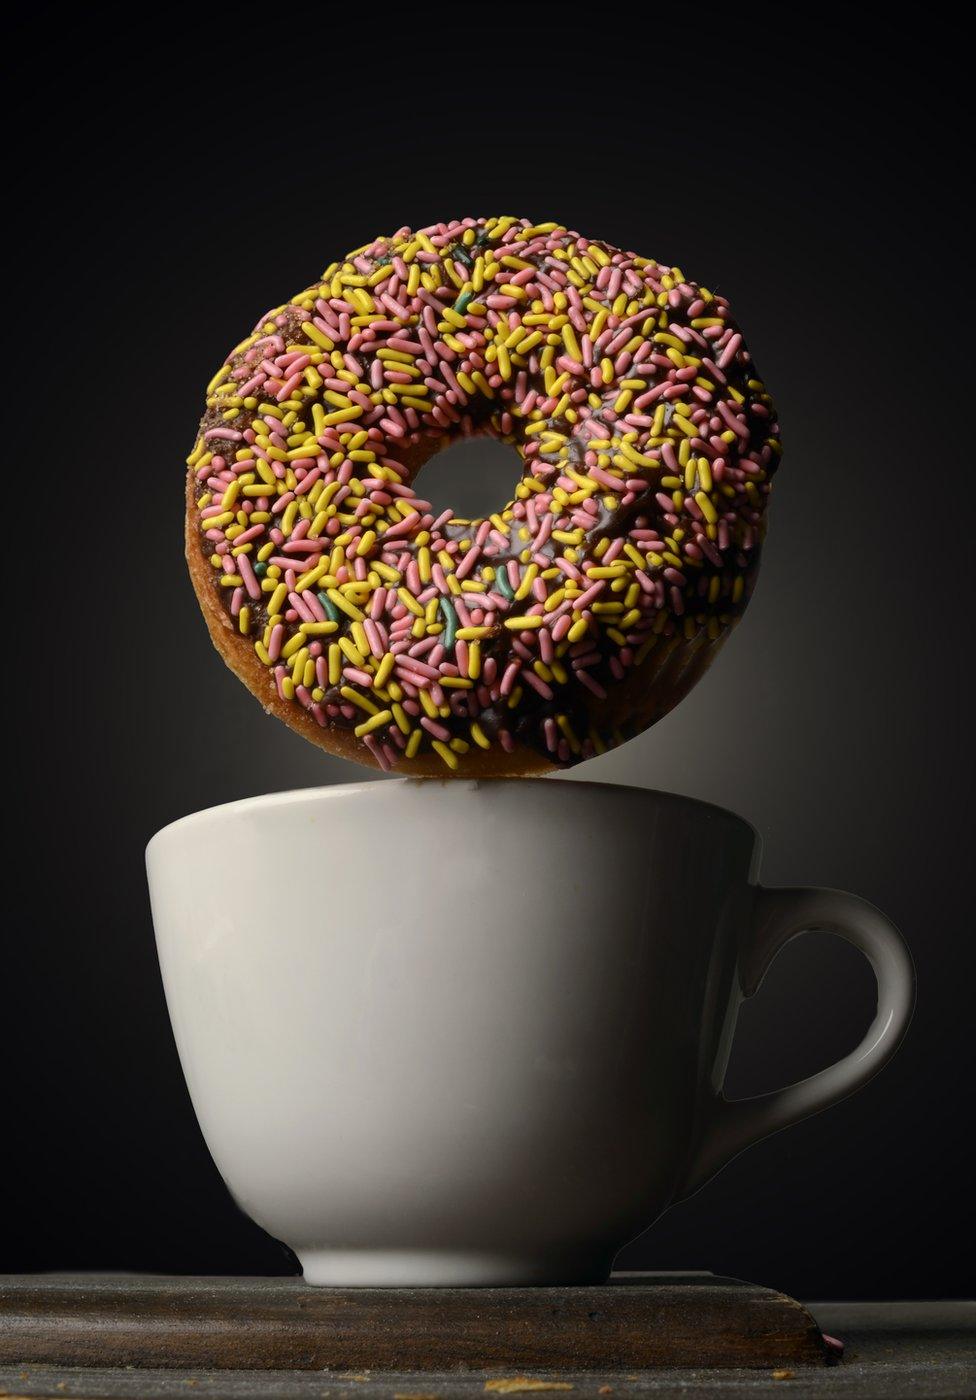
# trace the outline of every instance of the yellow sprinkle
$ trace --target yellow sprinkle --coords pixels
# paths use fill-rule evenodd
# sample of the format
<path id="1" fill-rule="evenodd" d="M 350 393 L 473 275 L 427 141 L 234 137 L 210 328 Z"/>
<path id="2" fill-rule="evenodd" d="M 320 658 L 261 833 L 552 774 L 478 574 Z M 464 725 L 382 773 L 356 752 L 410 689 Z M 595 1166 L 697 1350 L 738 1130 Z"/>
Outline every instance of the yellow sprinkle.
<path id="1" fill-rule="evenodd" d="M 520 616 L 509 617 L 504 620 L 504 624 L 507 629 L 514 631 L 518 630 L 535 629 L 543 626 L 544 620 L 541 616 L 535 615 L 524 615 Z"/>
<path id="2" fill-rule="evenodd" d="M 395 658 L 393 654 L 388 652 L 383 657 L 376 669 L 374 684 L 381 688 L 385 686 L 393 670 L 395 663 Z"/>
<path id="3" fill-rule="evenodd" d="M 718 514 L 708 495 L 703 491 L 698 491 L 695 496 L 695 500 L 706 519 L 709 523 L 716 523 L 718 519 Z"/>
<path id="4" fill-rule="evenodd" d="M 562 328 L 561 335 L 564 344 L 569 357 L 578 362 L 582 361 L 582 352 L 573 327 L 567 322 Z"/>
<path id="5" fill-rule="evenodd" d="M 342 653 L 337 643 L 330 643 L 328 650 L 328 677 L 330 685 L 336 686 L 341 679 L 342 667 Z"/>
<path id="6" fill-rule="evenodd" d="M 658 467 L 659 463 L 653 458 L 639 452 L 628 443 L 624 441 L 620 443 L 620 452 L 628 462 L 641 467 Z M 617 465 L 622 465 L 618 460 Z"/>
<path id="7" fill-rule="evenodd" d="M 323 636 L 330 635 L 338 630 L 338 624 L 331 621 L 317 621 L 315 622 L 305 622 L 300 625 L 300 630 L 303 635 L 308 636 Z"/>
<path id="8" fill-rule="evenodd" d="M 336 588 L 328 588 L 327 595 L 334 605 L 355 621 L 364 621 L 364 613 L 352 603 Z"/>
<path id="9" fill-rule="evenodd" d="M 640 666 L 657 643 L 659 639 L 657 636 L 652 634 L 641 646 L 636 654 L 634 662 L 635 666 Z"/>
<path id="10" fill-rule="evenodd" d="M 380 708 L 351 686 L 343 686 L 340 691 L 340 695 L 350 703 L 355 705 L 371 715 L 376 715 Z"/>
<path id="11" fill-rule="evenodd" d="M 570 746 L 571 751 L 575 754 L 580 752 L 581 746 L 579 741 L 568 718 L 565 714 L 560 714 L 556 716 L 556 722 L 560 730 L 563 734 Z"/>
<path id="12" fill-rule="evenodd" d="M 289 590 L 285 584 L 279 584 L 274 590 L 268 604 L 268 610 L 269 614 L 278 614 L 282 612 Z"/>
<path id="13" fill-rule="evenodd" d="M 406 588 L 401 587 L 397 589 L 397 595 L 405 607 L 415 616 L 419 618 L 425 618 L 424 609 Z"/>
<path id="14" fill-rule="evenodd" d="M 361 416 L 363 412 L 362 406 L 357 405 L 350 406 L 352 407 L 340 409 L 334 412 L 323 415 L 322 422 L 324 426 L 329 426 L 353 420 Z"/>
<path id="15" fill-rule="evenodd" d="M 628 571 L 625 566 L 621 564 L 606 566 L 601 567 L 597 566 L 590 567 L 585 570 L 587 577 L 595 579 L 613 579 L 626 577 Z M 643 565 L 643 559 L 639 562 Z"/>
<path id="16" fill-rule="evenodd" d="M 393 720 L 392 710 L 386 709 L 377 712 L 368 719 L 354 728 L 355 737 L 361 738 L 377 729 L 382 728 Z"/>
<path id="17" fill-rule="evenodd" d="M 457 769 L 459 765 L 457 757 L 448 746 L 444 743 L 435 739 L 432 742 L 432 747 L 439 755 L 443 761 L 452 771 Z"/>
<path id="18" fill-rule="evenodd" d="M 225 363 L 208 384 L 206 392 L 210 394 L 221 384 L 230 372 L 231 366 Z"/>
<path id="19" fill-rule="evenodd" d="M 514 595 L 516 600 L 520 601 L 526 598 L 531 591 L 533 583 L 539 572 L 538 565 L 532 563 L 526 568 L 521 582 Z"/>
<path id="20" fill-rule="evenodd" d="M 476 744 L 483 749 L 489 749 L 491 745 L 490 741 L 479 724 L 477 722 L 473 722 L 470 727 L 470 732 Z"/>
<path id="21" fill-rule="evenodd" d="M 417 727 L 410 735 L 406 745 L 405 754 L 406 758 L 411 758 L 415 756 L 420 745 L 423 735 L 423 731 Z"/>
<path id="22" fill-rule="evenodd" d="M 295 588 L 296 593 L 300 593 L 305 591 L 313 586 L 326 576 L 328 572 L 328 565 L 324 563 L 320 563 L 313 569 L 303 574 L 296 583 Z"/>

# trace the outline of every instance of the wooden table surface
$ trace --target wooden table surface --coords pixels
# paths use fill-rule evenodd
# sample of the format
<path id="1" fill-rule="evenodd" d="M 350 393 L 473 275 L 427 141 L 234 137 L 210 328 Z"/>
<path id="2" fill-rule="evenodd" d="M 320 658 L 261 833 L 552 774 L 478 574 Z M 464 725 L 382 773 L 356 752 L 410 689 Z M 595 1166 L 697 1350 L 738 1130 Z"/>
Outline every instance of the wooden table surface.
<path id="1" fill-rule="evenodd" d="M 143 1369 L 440 1373 L 445 1371 L 520 1374 L 529 1370 L 580 1372 L 635 1371 L 664 1367 L 777 1369 L 826 1364 L 834 1357 L 814 1319 L 800 1303 L 775 1290 L 705 1272 L 617 1273 L 603 1285 L 469 1288 L 314 1288 L 299 1278 L 134 1275 L 32 1275 L 0 1277 L 0 1364 Z"/>
<path id="2" fill-rule="evenodd" d="M 747 1370 L 743 1369 L 614 1371 L 581 1373 L 534 1370 L 520 1377 L 514 1371 L 397 1373 L 385 1372 L 187 1370 L 72 1368 L 17 1364 L 0 1366 L 0 1397 L 46 1397 L 57 1400 L 188 1400 L 351 1400 L 461 1400 L 503 1394 L 565 1393 L 573 1400 L 658 1396 L 693 1397 L 779 1395 L 794 1397 L 855 1397 L 859 1400 L 973 1400 L 976 1395 L 976 1303 L 962 1302 L 826 1303 L 808 1305 L 821 1329 L 845 1341 L 845 1359 L 835 1366 Z M 518 1388 L 501 1386 L 499 1382 L 521 1382 Z"/>

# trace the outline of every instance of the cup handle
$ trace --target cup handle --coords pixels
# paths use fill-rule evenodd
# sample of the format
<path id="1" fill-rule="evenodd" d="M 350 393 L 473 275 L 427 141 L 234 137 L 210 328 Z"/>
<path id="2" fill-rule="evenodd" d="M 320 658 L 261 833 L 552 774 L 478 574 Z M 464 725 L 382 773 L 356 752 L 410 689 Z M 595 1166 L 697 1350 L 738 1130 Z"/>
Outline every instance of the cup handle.
<path id="1" fill-rule="evenodd" d="M 837 934 L 862 951 L 872 965 L 877 981 L 877 1012 L 859 1047 L 837 1062 L 806 1079 L 779 1090 L 743 1100 L 726 1100 L 721 1085 L 706 1089 L 707 1098 L 699 1114 L 696 1149 L 675 1200 L 686 1199 L 745 1148 L 840 1101 L 868 1082 L 894 1055 L 910 1023 L 914 1003 L 915 985 L 913 961 L 898 929 L 875 906 L 851 894 L 828 888 L 757 888 L 752 933 L 740 951 L 739 980 L 743 997 L 755 994 L 771 962 L 785 944 L 803 932 L 819 930 Z"/>

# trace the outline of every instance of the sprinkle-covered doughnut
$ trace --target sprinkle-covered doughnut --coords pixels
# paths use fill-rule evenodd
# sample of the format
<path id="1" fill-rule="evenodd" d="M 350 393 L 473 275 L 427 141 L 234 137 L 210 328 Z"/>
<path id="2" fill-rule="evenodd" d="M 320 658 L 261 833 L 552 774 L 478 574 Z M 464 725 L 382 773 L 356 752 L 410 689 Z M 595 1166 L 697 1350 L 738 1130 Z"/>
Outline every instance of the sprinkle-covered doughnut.
<path id="1" fill-rule="evenodd" d="M 673 269 L 548 223 L 505 217 L 460 220 L 378 239 L 329 267 L 311 287 L 263 317 L 210 382 L 198 440 L 188 460 L 187 557 L 211 635 L 226 661 L 269 709 L 314 742 L 365 763 L 410 774 L 514 774 L 573 764 L 647 728 L 676 704 L 700 675 L 747 604 L 758 566 L 767 497 L 781 451 L 775 412 L 725 300 Z M 482 519 L 464 520 L 433 508 L 414 488 L 415 473 L 432 454 L 462 436 L 487 433 L 516 446 L 524 468 L 513 499 Z"/>

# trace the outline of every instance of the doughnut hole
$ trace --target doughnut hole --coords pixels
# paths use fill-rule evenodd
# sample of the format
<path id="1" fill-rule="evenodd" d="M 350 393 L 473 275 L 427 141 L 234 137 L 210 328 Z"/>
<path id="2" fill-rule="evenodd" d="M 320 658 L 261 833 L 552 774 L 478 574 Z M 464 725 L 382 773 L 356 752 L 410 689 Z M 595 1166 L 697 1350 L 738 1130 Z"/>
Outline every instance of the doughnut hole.
<path id="1" fill-rule="evenodd" d="M 480 434 L 474 437 L 464 438 L 433 454 L 420 469 L 414 481 L 414 488 L 420 498 L 430 502 L 435 516 L 450 508 L 457 518 L 479 521 L 493 513 L 500 513 L 514 497 L 515 488 L 523 473 L 522 459 L 515 447 L 492 436 Z"/>

